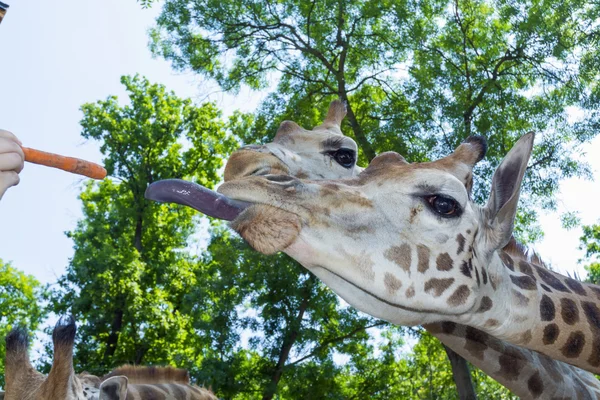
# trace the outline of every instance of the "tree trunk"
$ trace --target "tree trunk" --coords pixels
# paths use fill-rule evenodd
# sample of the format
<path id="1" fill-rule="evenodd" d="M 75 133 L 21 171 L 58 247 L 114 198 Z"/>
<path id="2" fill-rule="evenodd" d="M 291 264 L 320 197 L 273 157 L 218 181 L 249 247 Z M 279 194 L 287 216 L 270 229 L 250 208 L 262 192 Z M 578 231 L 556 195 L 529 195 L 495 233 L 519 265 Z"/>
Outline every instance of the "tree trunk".
<path id="1" fill-rule="evenodd" d="M 466 360 L 452 350 L 448 347 L 444 345 L 445 350 L 452 367 L 453 376 L 459 396 L 460 400 L 476 400 L 477 398 L 470 375 L 470 371 Z"/>
<path id="2" fill-rule="evenodd" d="M 115 312 L 112 324 L 111 325 L 111 330 L 107 339 L 106 344 L 107 346 L 104 355 L 104 361 L 106 365 L 112 365 L 109 361 L 114 354 L 116 350 L 117 345 L 120 332 L 122 327 L 123 317 L 123 310 L 119 307 Z"/>
<path id="3" fill-rule="evenodd" d="M 142 254 L 142 238 L 143 218 L 141 212 L 140 213 L 136 222 L 135 232 L 134 239 L 134 246 L 140 255 Z"/>
<path id="4" fill-rule="evenodd" d="M 284 340 L 276 367 L 269 384 L 266 388 L 263 394 L 263 400 L 272 400 L 277 390 L 277 386 L 283 374 L 283 370 L 286 362 L 289 356 L 289 354 L 299 334 L 299 328 L 308 305 L 310 296 L 311 288 L 314 283 L 315 278 L 311 276 L 307 282 L 308 286 L 299 308 L 297 316 L 292 323 L 292 327 L 288 335 Z"/>

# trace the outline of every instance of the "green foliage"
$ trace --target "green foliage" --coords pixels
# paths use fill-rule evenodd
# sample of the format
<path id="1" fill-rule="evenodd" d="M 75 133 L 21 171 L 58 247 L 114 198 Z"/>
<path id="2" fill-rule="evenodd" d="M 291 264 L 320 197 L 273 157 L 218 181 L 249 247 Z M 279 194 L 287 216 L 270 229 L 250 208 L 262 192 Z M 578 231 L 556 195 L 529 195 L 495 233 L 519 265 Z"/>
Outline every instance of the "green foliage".
<path id="1" fill-rule="evenodd" d="M 130 105 L 120 106 L 116 97 L 83 106 L 82 137 L 100 141 L 105 165 L 111 179 L 87 184 L 81 195 L 84 216 L 75 229 L 67 234 L 74 242 L 75 253 L 52 295 L 52 310 L 58 314 L 73 313 L 79 325 L 75 368 L 101 374 L 113 367 L 124 363 L 167 364 L 182 364 L 195 361 L 196 355 L 192 324 L 189 316 L 181 312 L 187 293 L 198 284 L 195 279 L 196 262 L 186 251 L 198 223 L 193 209 L 150 202 L 144 198 L 144 190 L 151 182 L 168 178 L 189 178 L 210 188 L 218 178 L 217 171 L 235 143 L 221 120 L 219 111 L 210 103 L 197 106 L 166 91 L 163 86 L 149 83 L 146 79 L 137 76 L 121 78 L 129 94 Z"/>
<path id="2" fill-rule="evenodd" d="M 600 224 L 595 224 L 593 225 L 583 226 L 583 234 L 580 238 L 580 249 L 585 250 L 585 260 L 589 261 L 589 265 L 585 267 L 588 272 L 587 281 L 596 284 L 600 284 Z"/>
<path id="3" fill-rule="evenodd" d="M 577 158 L 579 145 L 598 134 L 598 101 L 596 79 L 599 69 L 593 37 L 595 17 L 583 1 L 542 0 L 528 3 L 485 0 L 407 2 L 345 1 L 312 2 L 291 0 L 276 2 L 257 0 L 231 1 L 167 0 L 152 35 L 152 51 L 171 61 L 175 68 L 192 70 L 217 81 L 224 90 L 237 91 L 241 85 L 262 90 L 277 79 L 277 89 L 261 106 L 252 131 L 244 135 L 244 142 L 253 143 L 273 137 L 275 124 L 283 119 L 312 120 L 334 96 L 348 102 L 347 132 L 356 139 L 362 152 L 361 161 L 366 163 L 377 153 L 394 150 L 414 161 L 431 159 L 449 152 L 469 134 L 485 135 L 489 144 L 487 161 L 476 169 L 475 197 L 480 203 L 486 200 L 493 170 L 518 137 L 531 130 L 539 133 L 523 192 L 520 239 L 538 241 L 542 233 L 536 226 L 537 216 L 534 207 L 553 208 L 558 182 L 565 177 L 590 175 L 587 165 Z M 582 112 L 582 118 L 573 122 L 567 114 L 576 106 Z"/>
<path id="4" fill-rule="evenodd" d="M 46 316 L 46 309 L 41 305 L 41 301 L 45 294 L 45 292 L 38 281 L 32 276 L 26 275 L 0 259 L 0 337 L 4 338 L 13 327 L 20 326 L 27 328 L 29 332 L 34 332 Z M 4 378 L 4 361 L 0 365 L 0 387 L 4 387 L 5 383 Z M 5 361 L 5 347 L 3 342 L 0 346 L 0 359 Z"/>

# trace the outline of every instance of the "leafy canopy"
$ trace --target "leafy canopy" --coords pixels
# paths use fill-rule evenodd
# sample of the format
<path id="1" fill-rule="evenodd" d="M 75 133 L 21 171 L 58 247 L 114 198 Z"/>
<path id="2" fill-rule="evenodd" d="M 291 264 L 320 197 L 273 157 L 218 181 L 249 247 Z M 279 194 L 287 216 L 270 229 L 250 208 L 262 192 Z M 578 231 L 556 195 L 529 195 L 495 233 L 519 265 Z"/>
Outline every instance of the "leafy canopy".
<path id="1" fill-rule="evenodd" d="M 0 337 L 5 338 L 8 333 L 15 327 L 20 326 L 25 328 L 30 332 L 34 332 L 46 317 L 46 309 L 42 306 L 42 302 L 45 292 L 41 285 L 33 276 L 27 275 L 13 267 L 9 263 L 5 262 L 0 259 Z M 4 361 L 0 365 L 0 387 L 4 387 L 5 383 L 4 376 Z M 4 344 L 0 345 L 0 359 L 5 360 L 6 356 L 6 350 Z"/>
<path id="2" fill-rule="evenodd" d="M 184 250 L 191 244 L 191 235 L 195 233 L 198 222 L 195 212 L 188 208 L 150 202 L 144 198 L 144 190 L 151 182 L 168 178 L 187 178 L 211 188 L 216 181 L 223 157 L 231 151 L 234 142 L 214 105 L 209 103 L 197 106 L 166 91 L 164 87 L 136 76 L 121 78 L 131 102 L 123 107 L 115 96 L 93 104 L 83 104 L 82 137 L 100 141 L 106 168 L 111 179 L 87 184 L 80 196 L 83 206 L 83 218 L 68 235 L 74 242 L 74 256 L 52 295 L 52 310 L 60 315 L 72 311 L 79 325 L 76 358 L 76 365 L 91 372 L 103 373 L 115 366 L 126 363 L 167 364 L 193 362 L 196 355 L 191 318 L 181 312 L 185 296 L 196 285 L 194 257 Z"/>

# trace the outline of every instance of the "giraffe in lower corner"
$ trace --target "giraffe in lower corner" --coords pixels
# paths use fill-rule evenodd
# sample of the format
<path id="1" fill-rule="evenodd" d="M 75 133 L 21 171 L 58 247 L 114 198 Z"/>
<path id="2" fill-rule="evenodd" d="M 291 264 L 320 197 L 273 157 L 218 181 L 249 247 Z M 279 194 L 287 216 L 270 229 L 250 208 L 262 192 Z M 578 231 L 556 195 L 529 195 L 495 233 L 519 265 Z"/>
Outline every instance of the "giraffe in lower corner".
<path id="1" fill-rule="evenodd" d="M 521 184 L 533 146 L 534 134 L 527 134 L 517 142 L 496 170 L 487 204 L 481 207 L 470 199 L 468 187 L 474 165 L 484 157 L 486 146 L 484 138 L 470 137 L 450 155 L 434 162 L 409 164 L 397 153 L 385 153 L 375 158 L 358 177 L 344 180 L 314 181 L 276 177 L 250 177 L 223 184 L 218 190 L 230 198 L 249 204 L 231 224 L 250 243 L 267 240 L 265 229 L 258 238 L 252 235 L 258 227 L 268 225 L 277 242 L 289 244 L 278 249 L 291 256 L 316 275 L 344 299 L 362 311 L 400 325 L 428 324 L 448 321 L 476 328 L 503 341 L 535 351 L 595 373 L 600 372 L 600 286 L 582 283 L 544 268 L 537 259 L 515 259 L 504 249 L 511 241 Z M 545 389 L 535 378 L 523 376 L 524 380 L 535 379 L 538 393 Z M 280 231 L 274 221 L 287 228 Z"/>
<path id="2" fill-rule="evenodd" d="M 210 391 L 189 384 L 189 376 L 187 371 L 168 367 L 122 367 L 101 378 L 86 373 L 75 374 L 73 367 L 73 348 L 76 330 L 74 317 L 60 318 L 53 331 L 54 358 L 50 372 L 47 377 L 33 369 L 28 356 L 28 334 L 24 329 L 16 328 L 9 333 L 6 339 L 6 352 L 5 371 L 6 393 L 0 392 L 0 398 L 7 400 L 142 400 L 146 399 L 175 400 L 218 400 Z"/>
<path id="3" fill-rule="evenodd" d="M 427 330 L 449 347 L 523 399 L 550 398 L 595 398 L 595 393 L 600 393 L 600 382 L 590 373 L 538 353 L 498 339 L 478 329 L 451 322 L 436 322 L 423 325 Z M 310 179 L 338 179 L 346 177 L 356 177 L 362 170 L 356 166 L 356 146 L 349 138 L 338 140 L 339 146 L 329 147 L 326 143 L 334 143 L 333 139 L 342 135 L 340 124 L 345 114 L 343 102 L 333 101 L 331 105 L 325 122 L 310 132 L 289 121 L 282 123 L 273 142 L 263 146 L 247 146 L 234 153 L 228 161 L 225 170 L 225 181 L 230 182 L 256 175 L 277 175 L 281 174 Z M 348 162 L 344 169 L 339 168 L 339 162 L 331 163 L 332 155 L 344 149 L 351 153 L 353 162 Z M 505 250 L 512 253 L 512 257 L 519 262 L 529 261 L 523 252 L 513 251 L 519 247 L 512 245 Z M 261 243 L 257 244 L 255 236 L 250 243 L 265 252 L 269 247 Z M 405 296 L 415 295 L 415 290 L 408 287 Z M 402 163 L 402 157 L 385 155 L 397 159 Z M 465 181 L 465 186 L 470 190 L 471 182 Z"/>

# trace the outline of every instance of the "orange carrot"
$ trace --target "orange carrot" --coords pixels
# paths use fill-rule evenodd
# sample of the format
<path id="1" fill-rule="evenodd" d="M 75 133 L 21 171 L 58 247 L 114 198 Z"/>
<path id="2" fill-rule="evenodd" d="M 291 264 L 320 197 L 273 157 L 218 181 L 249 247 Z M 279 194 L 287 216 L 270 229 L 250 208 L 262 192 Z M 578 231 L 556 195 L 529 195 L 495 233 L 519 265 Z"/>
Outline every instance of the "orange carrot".
<path id="1" fill-rule="evenodd" d="M 22 147 L 25 155 L 25 161 L 50 167 L 57 168 L 62 170 L 100 180 L 105 178 L 108 172 L 100 165 L 87 161 L 76 158 L 63 156 L 38 150 L 25 147 Z"/>

